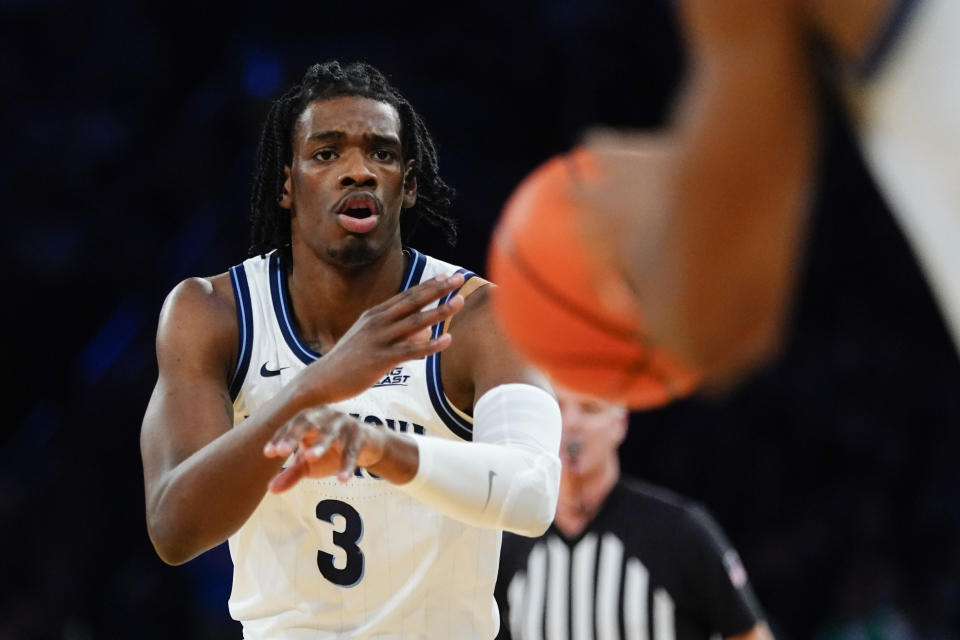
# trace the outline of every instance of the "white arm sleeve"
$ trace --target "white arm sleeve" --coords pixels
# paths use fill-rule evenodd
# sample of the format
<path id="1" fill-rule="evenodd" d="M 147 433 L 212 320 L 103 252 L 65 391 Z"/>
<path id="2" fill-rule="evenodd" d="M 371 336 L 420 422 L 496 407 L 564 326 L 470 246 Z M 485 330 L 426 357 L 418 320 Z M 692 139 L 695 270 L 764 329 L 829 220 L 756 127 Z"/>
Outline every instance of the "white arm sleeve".
<path id="1" fill-rule="evenodd" d="M 503 529 L 527 536 L 537 536 L 543 533 L 553 520 L 557 503 L 560 475 L 559 449 L 561 430 L 561 418 L 558 404 L 552 395 L 540 388 L 526 384 L 504 384 L 491 389 L 477 401 L 474 411 L 473 442 L 460 442 L 433 437 L 413 436 L 419 448 L 419 468 L 414 478 L 399 489 L 447 515 L 478 527 Z"/>

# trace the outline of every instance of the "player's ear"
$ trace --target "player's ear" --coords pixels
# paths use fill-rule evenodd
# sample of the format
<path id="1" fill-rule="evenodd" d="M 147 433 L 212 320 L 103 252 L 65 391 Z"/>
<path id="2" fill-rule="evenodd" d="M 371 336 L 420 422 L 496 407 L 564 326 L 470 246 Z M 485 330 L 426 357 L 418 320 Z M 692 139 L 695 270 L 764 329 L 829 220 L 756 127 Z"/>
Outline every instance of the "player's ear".
<path id="1" fill-rule="evenodd" d="M 284 168 L 285 180 L 283 186 L 283 191 L 278 203 L 280 207 L 288 210 L 292 209 L 293 203 L 291 192 L 292 192 L 290 167 L 285 165 Z"/>
<path id="2" fill-rule="evenodd" d="M 411 207 L 416 203 L 417 191 L 417 185 L 416 174 L 414 170 L 415 161 L 412 159 L 407 162 L 404 174 L 403 187 L 403 199 L 402 206 L 405 210 Z"/>

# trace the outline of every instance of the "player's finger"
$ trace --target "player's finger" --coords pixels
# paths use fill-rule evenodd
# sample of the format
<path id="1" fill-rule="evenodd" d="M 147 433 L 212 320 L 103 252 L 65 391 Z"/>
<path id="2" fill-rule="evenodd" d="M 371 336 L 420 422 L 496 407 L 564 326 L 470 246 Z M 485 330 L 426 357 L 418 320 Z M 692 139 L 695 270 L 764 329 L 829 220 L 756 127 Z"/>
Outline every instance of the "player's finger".
<path id="1" fill-rule="evenodd" d="M 325 424 L 332 421 L 343 414 L 324 405 L 308 408 L 301 413 L 308 423 L 314 427 L 321 427 Z"/>
<path id="2" fill-rule="evenodd" d="M 445 277 L 439 276 L 411 288 L 387 301 L 385 309 L 384 309 L 387 319 L 392 320 L 418 311 L 431 302 L 454 290 L 463 284 L 464 279 L 462 273 L 456 273 Z"/>
<path id="3" fill-rule="evenodd" d="M 362 431 L 359 427 L 349 431 L 349 436 L 344 444 L 344 448 L 341 459 L 341 467 L 338 473 L 338 480 L 341 482 L 347 482 L 354 474 L 358 457 L 362 444 Z"/>
<path id="4" fill-rule="evenodd" d="M 265 446 L 263 452 L 266 457 L 284 457 L 290 455 L 295 449 L 299 440 L 300 431 L 303 429 L 306 422 L 301 412 L 279 428 Z"/>
<path id="5" fill-rule="evenodd" d="M 270 443 L 265 447 L 264 452 L 267 457 L 284 457 L 289 455 L 297 449 L 303 437 L 303 428 L 286 430 L 275 442 Z"/>
<path id="6" fill-rule="evenodd" d="M 299 447 L 306 448 L 312 445 L 323 430 L 325 422 L 338 413 L 326 407 L 313 407 L 304 410 L 299 413 L 289 422 L 278 430 L 271 441 L 264 447 L 264 454 L 268 457 L 279 457 L 288 456 Z"/>
<path id="7" fill-rule="evenodd" d="M 281 493 L 289 489 L 308 473 L 308 463 L 298 454 L 290 466 L 284 469 L 271 480 L 267 487 L 269 491 L 276 494 Z"/>
<path id="8" fill-rule="evenodd" d="M 307 460 L 314 461 L 320 459 L 328 451 L 330 447 L 337 439 L 339 435 L 339 429 L 336 422 L 332 422 L 326 426 L 323 432 L 319 433 L 315 441 L 312 445 L 305 449 L 304 454 Z"/>
<path id="9" fill-rule="evenodd" d="M 406 335 L 401 340 L 414 343 L 423 343 L 429 341 L 432 336 L 433 328 L 428 326 L 421 329 L 411 334 Z"/>
<path id="10" fill-rule="evenodd" d="M 391 339 L 410 339 L 416 334 L 440 322 L 447 320 L 462 309 L 464 304 L 464 297 L 458 294 L 445 303 L 429 310 L 411 314 L 396 323 L 392 332 L 387 336 Z M 425 340 L 417 340 L 421 343 Z"/>
<path id="11" fill-rule="evenodd" d="M 398 358 L 397 362 L 425 357 L 443 350 L 447 348 L 452 342 L 452 337 L 448 332 L 426 342 L 400 341 L 390 347 L 394 358 Z"/>
<path id="12" fill-rule="evenodd" d="M 263 452 L 264 455 L 269 458 L 276 457 L 280 457 L 281 454 L 277 451 L 276 444 L 279 438 L 280 430 L 264 445 Z M 285 426 L 280 428 L 283 430 L 287 427 Z"/>

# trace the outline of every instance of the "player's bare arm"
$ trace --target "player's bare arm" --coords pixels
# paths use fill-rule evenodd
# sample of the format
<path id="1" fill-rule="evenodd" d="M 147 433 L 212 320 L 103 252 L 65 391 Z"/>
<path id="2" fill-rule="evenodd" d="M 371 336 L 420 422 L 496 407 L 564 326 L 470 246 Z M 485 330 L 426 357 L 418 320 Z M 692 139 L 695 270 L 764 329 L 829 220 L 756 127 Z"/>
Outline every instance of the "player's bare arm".
<path id="1" fill-rule="evenodd" d="M 534 481 L 544 485 L 544 498 L 535 505 L 524 505 L 527 512 L 515 522 L 501 512 L 490 514 L 482 513 L 491 506 L 497 469 L 483 467 L 484 456 L 503 457 L 515 452 L 499 441 L 466 443 L 431 440 L 427 442 L 361 422 L 329 409 L 310 410 L 282 427 L 263 451 L 269 457 L 285 457 L 297 449 L 294 462 L 271 482 L 271 491 L 285 491 L 303 477 L 324 477 L 336 472 L 341 480 L 350 479 L 356 466 L 364 467 L 378 476 L 399 485 L 410 483 L 421 473 L 422 453 L 426 445 L 439 446 L 443 453 L 430 458 L 443 464 L 467 459 L 477 464 L 459 466 L 460 487 L 430 486 L 430 481 L 424 481 L 416 494 L 449 515 L 482 526 L 495 526 L 529 532 L 548 527 L 555 509 L 559 467 L 556 452 L 559 441 L 559 428 L 545 439 L 555 441 L 544 446 L 557 464 L 555 479 L 547 472 Z M 447 397 L 466 413 L 471 413 L 482 422 L 474 410 L 485 394 L 505 385 L 524 385 L 552 398 L 552 391 L 545 379 L 517 356 L 496 327 L 492 314 L 489 296 L 490 285 L 485 285 L 467 299 L 463 308 L 450 323 L 450 347 L 444 351 L 441 374 Z M 503 466 L 496 482 L 501 495 L 512 482 L 510 466 Z M 520 442 L 514 448 L 527 455 L 539 456 L 539 442 Z M 511 389 L 520 399 L 517 404 L 523 407 L 523 386 Z M 549 424 L 551 417 L 548 411 L 542 418 Z M 518 521 L 530 517 L 536 519 L 535 523 Z"/>
<path id="2" fill-rule="evenodd" d="M 457 287 L 461 281 L 458 277 L 425 282 L 366 312 L 328 355 L 307 368 L 268 402 L 235 427 L 228 383 L 237 355 L 237 320 L 229 277 L 225 274 L 208 279 L 190 279 L 178 285 L 168 297 L 161 315 L 157 341 L 159 376 L 145 415 L 141 434 L 148 530 L 159 555 L 170 564 L 182 563 L 222 542 L 242 525 L 263 498 L 269 479 L 279 471 L 281 460 L 265 458 L 261 451 L 276 430 L 306 408 L 354 396 L 372 384 L 379 375 L 401 361 L 428 355 L 449 345 L 449 338 L 413 341 L 408 338 L 457 312 L 461 303 L 458 299 L 425 313 L 419 309 Z M 218 499 L 229 492 L 231 500 Z"/>
<path id="3" fill-rule="evenodd" d="M 647 322 L 657 339 L 702 372 L 707 381 L 731 380 L 769 356 L 778 344 L 796 276 L 816 136 L 810 74 L 797 1 L 783 0 L 777 2 L 688 0 L 682 4 L 681 15 L 690 53 L 690 72 L 670 129 L 655 141 L 640 139 L 620 145 L 636 153 L 605 154 L 604 145 L 595 145 L 615 179 L 583 196 L 597 201 L 596 210 L 604 222 L 609 214 L 624 224 L 608 224 L 609 243 L 639 294 Z M 667 154 L 668 159 L 657 171 L 670 173 L 656 178 L 667 186 L 650 189 L 651 156 Z M 615 214 L 606 213 L 626 206 L 632 211 Z M 642 176 L 624 180 L 617 176 Z"/>
<path id="4" fill-rule="evenodd" d="M 691 78 L 675 124 L 678 147 L 671 219 L 662 246 L 663 268 L 671 275 L 655 279 L 652 300 L 671 300 L 664 314 L 653 320 L 675 347 L 710 378 L 730 380 L 769 356 L 778 343 L 796 275 L 815 137 L 811 79 L 795 2 L 738 2 L 736 7 L 703 0 L 689 0 L 682 5 L 683 20 L 693 59 Z"/>

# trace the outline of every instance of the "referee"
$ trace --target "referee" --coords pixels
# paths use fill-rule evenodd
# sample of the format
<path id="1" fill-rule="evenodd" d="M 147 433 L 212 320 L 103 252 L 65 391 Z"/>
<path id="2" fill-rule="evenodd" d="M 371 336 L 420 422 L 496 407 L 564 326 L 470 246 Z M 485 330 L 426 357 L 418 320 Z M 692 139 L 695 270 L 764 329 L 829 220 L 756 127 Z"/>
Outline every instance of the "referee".
<path id="1" fill-rule="evenodd" d="M 563 390 L 557 389 L 564 424 L 560 456 L 563 466 L 558 507 L 552 527 L 541 537 L 532 539 L 504 533 L 496 595 L 501 611 L 500 640 L 682 640 L 728 638 L 740 640 L 773 640 L 738 556 L 712 518 L 703 508 L 663 489 L 620 477 L 617 450 L 626 433 L 628 418 L 625 408 Z"/>

